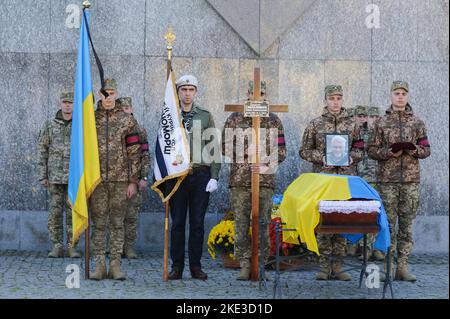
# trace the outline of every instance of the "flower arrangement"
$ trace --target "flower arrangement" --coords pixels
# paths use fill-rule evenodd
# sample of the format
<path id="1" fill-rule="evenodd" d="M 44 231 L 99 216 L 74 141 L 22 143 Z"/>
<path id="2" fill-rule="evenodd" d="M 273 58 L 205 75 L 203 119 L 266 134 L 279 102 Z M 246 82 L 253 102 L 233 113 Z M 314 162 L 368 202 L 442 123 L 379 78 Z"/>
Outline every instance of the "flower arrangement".
<path id="1" fill-rule="evenodd" d="M 281 223 L 281 218 L 280 214 L 279 209 L 283 196 L 283 195 L 279 194 L 273 195 L 272 201 L 273 203 L 271 216 L 272 218 L 271 222 L 269 226 L 270 248 L 270 255 L 275 257 L 276 253 L 276 236 L 275 223 L 277 222 Z M 295 254 L 298 252 L 298 245 L 282 242 L 282 235 L 280 232 L 279 236 L 280 250 L 281 255 L 287 256 Z"/>
<path id="2" fill-rule="evenodd" d="M 234 220 L 222 220 L 220 223 L 213 227 L 208 237 L 208 251 L 213 259 L 215 259 L 217 254 L 226 254 L 234 260 L 234 245 L 235 235 L 234 224 Z"/>

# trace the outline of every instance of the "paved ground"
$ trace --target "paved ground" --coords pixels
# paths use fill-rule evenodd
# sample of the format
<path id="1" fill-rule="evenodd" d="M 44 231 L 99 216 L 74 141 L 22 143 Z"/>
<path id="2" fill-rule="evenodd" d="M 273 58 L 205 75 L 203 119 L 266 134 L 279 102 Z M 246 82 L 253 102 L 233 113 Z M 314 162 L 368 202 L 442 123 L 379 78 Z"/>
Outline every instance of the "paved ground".
<path id="1" fill-rule="evenodd" d="M 184 274 L 185 280 L 165 282 L 161 281 L 163 260 L 161 254 L 144 255 L 140 260 L 123 260 L 123 268 L 128 276 L 128 280 L 122 282 L 110 280 L 105 280 L 98 282 L 83 279 L 83 265 L 81 259 L 48 259 L 45 252 L 0 251 L 0 298 L 117 298 L 124 299 L 161 298 L 214 299 L 218 298 L 269 299 L 273 297 L 274 271 L 267 272 L 271 280 L 267 284 L 267 289 L 259 289 L 258 283 L 235 281 L 238 270 L 224 269 L 220 260 L 212 260 L 206 255 L 202 264 L 210 277 L 207 281 L 192 280 L 186 269 Z M 282 273 L 281 279 L 282 297 L 286 299 L 300 299 L 323 298 L 330 299 L 352 298 L 375 299 L 381 298 L 381 289 L 363 287 L 359 290 L 357 281 L 358 271 L 352 271 L 353 278 L 352 282 L 339 282 L 335 281 L 319 282 L 314 280 L 314 270 L 303 270 Z M 396 298 L 449 298 L 448 255 L 416 255 L 411 258 L 411 270 L 418 278 L 417 283 L 394 282 L 393 286 Z M 79 265 L 81 274 L 80 288 L 66 289 L 66 267 L 70 264 Z"/>

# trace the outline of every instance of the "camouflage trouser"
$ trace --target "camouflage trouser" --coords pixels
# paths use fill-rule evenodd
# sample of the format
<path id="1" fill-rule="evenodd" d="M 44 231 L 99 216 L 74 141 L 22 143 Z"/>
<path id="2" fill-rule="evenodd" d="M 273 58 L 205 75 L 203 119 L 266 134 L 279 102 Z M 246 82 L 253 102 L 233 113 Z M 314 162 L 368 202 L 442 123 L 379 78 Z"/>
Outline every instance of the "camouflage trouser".
<path id="1" fill-rule="evenodd" d="M 378 234 L 367 234 L 367 245 L 368 249 L 373 250 L 373 244 L 375 243 L 376 235 Z M 374 189 L 378 191 L 377 186 L 377 184 L 373 183 L 369 183 Z M 361 247 L 362 248 L 364 244 L 363 243 L 363 239 L 361 239 L 358 243 L 359 247 Z"/>
<path id="2" fill-rule="evenodd" d="M 236 259 L 240 261 L 250 261 L 252 254 L 251 236 L 249 234 L 249 229 L 251 226 L 251 189 L 243 187 L 231 187 L 231 207 L 235 215 L 235 247 L 234 247 Z M 270 250 L 270 240 L 268 230 L 271 218 L 272 198 L 274 191 L 272 188 L 261 187 L 259 199 L 260 203 L 259 212 L 260 218 L 263 218 L 263 221 L 266 227 L 259 227 L 260 236 L 264 239 L 264 255 L 266 263 L 268 261 Z M 261 254 L 261 249 L 259 253 Z"/>
<path id="3" fill-rule="evenodd" d="M 378 186 L 380 195 L 382 199 L 389 221 L 391 244 L 390 251 L 392 257 L 396 249 L 397 251 L 397 260 L 398 264 L 407 264 L 409 256 L 412 250 L 413 244 L 412 229 L 414 220 L 415 220 L 419 203 L 419 183 L 380 183 Z M 396 230 L 397 219 L 398 221 L 398 233 Z"/>
<path id="4" fill-rule="evenodd" d="M 367 234 L 367 249 L 371 251 L 373 250 L 373 244 L 375 243 L 376 235 L 377 234 Z M 361 248 L 361 253 L 362 255 L 362 250 L 364 243 L 363 239 L 361 239 L 361 240 L 354 244 L 353 244 L 349 241 L 348 240 L 348 244 L 349 249 L 352 245 L 355 248 Z M 368 183 L 375 189 L 377 189 L 377 187 L 375 183 Z"/>
<path id="5" fill-rule="evenodd" d="M 140 210 L 142 201 L 142 195 L 139 191 L 135 196 L 127 200 L 127 204 L 126 213 L 124 221 L 124 235 L 125 233 L 124 247 L 133 247 L 136 241 L 137 237 L 137 231 L 139 215 Z"/>
<path id="6" fill-rule="evenodd" d="M 64 246 L 64 207 L 66 214 L 66 228 L 67 242 L 69 247 L 72 247 L 71 243 L 72 241 L 72 211 L 70 205 L 67 200 L 68 194 L 68 184 L 50 184 L 48 188 L 49 192 L 49 205 L 48 228 L 50 239 L 54 245 L 62 247 Z"/>
<path id="7" fill-rule="evenodd" d="M 110 238 L 109 242 L 110 246 L 110 258 L 120 260 L 123 248 L 124 240 L 124 219 L 126 211 L 127 199 L 126 195 L 128 184 L 127 182 L 103 182 L 97 186 L 90 199 L 90 203 L 92 220 L 92 238 L 93 254 L 95 259 L 105 256 L 106 242 L 105 235 L 107 224 L 109 229 Z"/>
<path id="8" fill-rule="evenodd" d="M 340 235 L 336 234 L 324 234 L 318 233 L 317 237 L 319 253 L 320 253 L 319 262 L 321 267 L 326 267 L 330 266 L 329 257 L 333 255 L 334 256 L 342 256 L 342 257 L 346 255 L 346 244 L 347 242 L 345 238 Z"/>

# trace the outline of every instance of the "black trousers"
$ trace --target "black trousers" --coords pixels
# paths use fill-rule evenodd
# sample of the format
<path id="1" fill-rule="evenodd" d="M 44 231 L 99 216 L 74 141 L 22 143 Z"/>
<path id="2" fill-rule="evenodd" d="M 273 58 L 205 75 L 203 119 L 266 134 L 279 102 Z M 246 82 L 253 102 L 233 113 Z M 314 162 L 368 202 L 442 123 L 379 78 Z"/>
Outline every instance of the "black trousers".
<path id="1" fill-rule="evenodd" d="M 170 213 L 172 218 L 170 251 L 172 262 L 172 267 L 184 269 L 185 249 L 185 234 L 187 213 L 189 210 L 189 239 L 188 244 L 189 264 L 190 268 L 197 267 L 201 267 L 201 258 L 203 249 L 204 233 L 204 219 L 208 204 L 210 193 L 205 191 L 207 185 L 211 177 L 209 169 L 195 170 L 193 174 L 186 177 L 180 185 L 178 189 L 170 199 Z M 176 183 L 173 181 L 168 181 L 168 185 L 171 187 Z"/>

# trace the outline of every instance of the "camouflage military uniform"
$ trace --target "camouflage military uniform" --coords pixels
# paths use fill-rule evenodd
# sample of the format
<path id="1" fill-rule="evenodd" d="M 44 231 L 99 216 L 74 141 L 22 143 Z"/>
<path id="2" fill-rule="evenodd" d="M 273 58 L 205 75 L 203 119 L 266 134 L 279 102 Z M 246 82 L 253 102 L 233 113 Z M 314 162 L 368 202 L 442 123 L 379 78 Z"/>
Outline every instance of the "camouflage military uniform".
<path id="1" fill-rule="evenodd" d="M 133 247 L 136 241 L 137 237 L 137 230 L 139 214 L 142 202 L 142 195 L 139 190 L 138 193 L 130 199 L 128 199 L 127 210 L 124 221 L 124 229 L 125 235 L 124 250 L 125 252 L 127 247 Z M 139 181 L 145 178 L 149 175 L 150 159 L 149 150 L 147 134 L 146 130 L 142 127 L 138 125 L 139 138 L 139 142 L 141 147 L 140 166 Z"/>
<path id="2" fill-rule="evenodd" d="M 313 171 L 319 173 L 325 173 L 351 175 L 356 175 L 356 166 L 363 156 L 364 143 L 360 137 L 360 131 L 353 118 L 348 115 L 346 109 L 341 109 L 340 114 L 334 115 L 325 106 L 322 116 L 312 120 L 305 130 L 302 141 L 302 145 L 299 153 L 301 158 L 305 160 L 313 163 Z M 354 162 L 349 166 L 345 167 L 324 167 L 323 162 L 323 157 L 325 154 L 326 133 L 348 134 L 349 138 L 348 143 L 349 153 Z M 322 268 L 329 268 L 329 259 L 330 255 L 345 256 L 346 252 L 346 239 L 340 235 L 334 234 L 321 234 L 319 233 L 317 237 L 319 251 L 321 255 L 319 259 Z M 325 90 L 326 95 L 342 94 L 342 89 L 339 85 L 336 90 L 336 86 L 328 86 Z M 334 264 L 339 265 L 339 260 Z"/>
<path id="3" fill-rule="evenodd" d="M 367 125 L 363 125 L 365 126 L 361 127 L 360 134 L 364 142 L 364 155 L 362 161 L 359 162 L 357 166 L 357 174 L 364 179 L 373 186 L 375 186 L 377 182 L 377 177 L 378 161 L 374 160 L 369 157 L 367 152 L 368 150 L 369 135 L 372 133 L 373 129 L 370 129 Z"/>
<path id="4" fill-rule="evenodd" d="M 346 108 L 346 109 L 348 116 L 353 117 L 354 117 L 355 109 L 354 107 L 350 107 Z"/>
<path id="5" fill-rule="evenodd" d="M 111 110 L 106 110 L 99 101 L 95 114 L 98 142 L 101 174 L 102 182 L 97 186 L 90 199 L 92 221 L 93 225 L 92 230 L 93 254 L 97 265 L 103 262 L 105 254 L 105 230 L 108 222 L 110 235 L 110 260 L 120 260 L 124 243 L 124 219 L 128 200 L 126 196 L 128 186 L 131 182 L 137 184 L 140 172 L 140 149 L 139 136 L 136 122 L 132 116 L 125 113 L 118 104 Z"/>
<path id="6" fill-rule="evenodd" d="M 66 230 L 67 240 L 69 248 L 76 246 L 71 244 L 72 238 L 72 212 L 67 200 L 67 190 L 70 155 L 70 150 L 71 128 L 72 124 L 71 120 L 67 121 L 63 119 L 61 110 L 59 110 L 54 119 L 46 121 L 40 132 L 38 148 L 39 152 L 38 171 L 39 180 L 49 179 L 49 210 L 48 227 L 50 239 L 54 245 L 62 248 L 64 245 L 64 232 L 63 228 L 64 210 L 64 206 L 66 213 Z"/>
<path id="7" fill-rule="evenodd" d="M 335 116 L 329 112 L 325 106 L 323 115 L 311 121 L 305 130 L 302 141 L 302 145 L 299 153 L 301 158 L 305 160 L 313 163 L 313 171 L 317 173 L 321 172 L 333 174 L 356 175 L 356 164 L 362 159 L 364 146 L 363 141 L 360 137 L 360 130 L 351 117 L 349 117 L 345 109 L 342 109 L 340 113 Z M 323 166 L 323 158 L 325 155 L 326 134 L 332 134 L 330 133 L 349 134 L 349 153 L 353 160 L 353 164 L 349 166 L 327 168 Z"/>
<path id="8" fill-rule="evenodd" d="M 230 157 L 232 161 L 231 165 L 229 185 L 231 189 L 231 205 L 232 209 L 235 213 L 235 256 L 243 263 L 249 263 L 252 255 L 251 244 L 251 238 L 249 234 L 251 215 L 251 159 L 249 160 L 248 146 L 251 141 L 251 135 L 247 136 L 247 143 L 245 143 L 245 129 L 252 129 L 252 119 L 236 112 L 231 114 L 226 121 L 222 134 L 222 154 Z M 272 198 L 275 186 L 275 178 L 276 166 L 284 161 L 286 157 L 286 148 L 282 123 L 276 114 L 270 113 L 269 118 L 261 118 L 261 137 L 265 133 L 266 137 L 265 142 L 265 151 L 272 156 L 269 160 L 269 171 L 265 174 L 260 174 L 260 208 L 259 213 L 265 226 L 260 231 L 260 237 L 265 239 L 264 246 L 264 255 L 266 262 L 269 256 L 270 244 L 268 232 L 268 226 L 271 218 Z M 235 132 L 237 137 L 231 134 L 234 131 L 226 129 L 242 129 L 242 131 Z M 243 157 L 239 159 L 239 150 L 243 150 Z M 261 152 L 261 162 L 264 161 L 264 152 Z M 262 149 L 264 145 L 262 142 Z"/>
<path id="9" fill-rule="evenodd" d="M 365 122 L 360 131 L 361 137 L 364 142 L 364 153 L 363 160 L 357 164 L 357 175 L 365 179 L 370 185 L 376 189 L 378 162 L 374 160 L 369 157 L 367 151 L 368 149 L 369 135 L 373 133 L 373 129 L 368 126 L 367 122 Z M 374 242 L 375 242 L 375 234 L 367 234 L 367 240 L 368 256 L 370 257 Z M 357 107 L 355 111 L 355 116 L 360 114 L 368 116 L 368 111 L 367 107 Z M 362 247 L 363 245 L 362 239 L 359 243 L 359 246 Z"/>
<path id="10" fill-rule="evenodd" d="M 379 192 L 384 204 L 388 216 L 391 233 L 391 245 L 390 249 L 391 255 L 397 250 L 398 265 L 406 266 L 413 246 L 412 227 L 419 204 L 419 190 L 420 176 L 419 159 L 424 159 L 430 155 L 430 146 L 428 142 L 426 128 L 424 122 L 415 115 L 409 103 L 404 111 L 394 111 L 392 105 L 387 109 L 385 115 L 376 122 L 373 135 L 369 140 L 368 153 L 371 158 L 377 160 L 379 166 L 377 178 Z M 412 142 L 416 147 L 415 151 L 405 150 L 400 157 L 396 158 L 390 155 L 390 145 L 400 142 Z M 395 228 L 398 219 L 398 232 L 396 235 Z"/>

